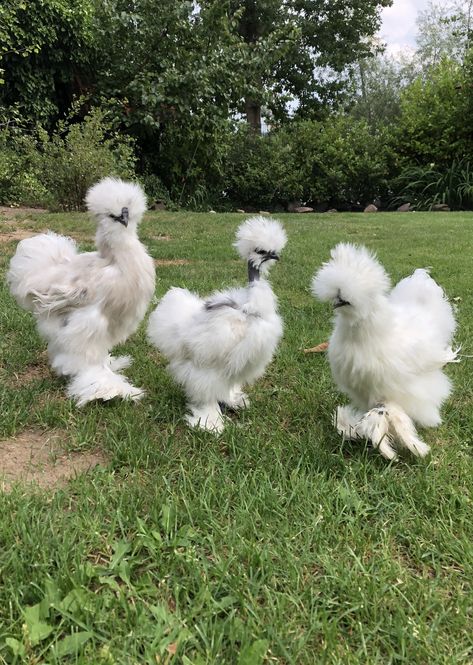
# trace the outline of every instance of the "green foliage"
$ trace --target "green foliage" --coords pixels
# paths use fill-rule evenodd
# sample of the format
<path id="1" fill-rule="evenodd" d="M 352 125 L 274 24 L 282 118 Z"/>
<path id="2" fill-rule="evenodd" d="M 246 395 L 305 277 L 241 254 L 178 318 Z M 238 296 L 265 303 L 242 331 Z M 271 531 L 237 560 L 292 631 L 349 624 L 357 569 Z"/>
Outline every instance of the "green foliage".
<path id="1" fill-rule="evenodd" d="M 380 8 L 391 5 L 391 0 L 366 0 L 362 2 L 348 2 L 344 0 L 288 0 L 265 0 L 261 3 L 250 0 L 231 0 L 230 6 L 233 11 L 238 12 L 238 30 L 251 55 L 247 78 L 248 84 L 256 88 L 255 100 L 264 103 L 278 119 L 287 118 L 287 98 L 298 99 L 298 116 L 306 116 L 321 113 L 321 107 L 328 106 L 337 100 L 340 89 L 340 79 L 326 77 L 327 70 L 339 73 L 350 63 L 371 52 L 370 40 L 364 38 L 374 35 L 380 24 Z"/>
<path id="2" fill-rule="evenodd" d="M 394 182 L 393 186 L 397 192 L 394 203 L 403 203 L 408 201 L 417 208 L 423 210 L 430 210 L 435 205 L 441 203 L 446 204 L 453 210 L 473 209 L 473 169 L 469 160 L 454 160 L 449 167 L 441 168 L 432 163 L 424 167 L 418 166 L 405 168 Z"/>
<path id="3" fill-rule="evenodd" d="M 304 193 L 299 173 L 294 158 L 293 146 L 288 140 L 286 132 L 274 132 L 261 136 L 250 130 L 246 126 L 242 126 L 234 135 L 228 156 L 225 183 L 226 196 L 237 206 L 272 207 L 283 205 L 292 200 L 301 198 Z"/>
<path id="4" fill-rule="evenodd" d="M 217 117 L 206 117 L 198 113 L 194 117 L 192 114 L 182 126 L 172 122 L 165 125 L 161 136 L 160 161 L 155 163 L 156 170 L 169 192 L 172 200 L 178 205 L 197 210 L 206 209 L 220 199 L 230 137 L 230 121 Z"/>
<path id="5" fill-rule="evenodd" d="M 386 197 L 393 159 L 390 144 L 391 138 L 385 129 L 373 134 L 366 122 L 339 115 L 331 117 L 324 122 L 310 121 L 300 121 L 261 137 L 245 130 L 236 133 L 227 161 L 226 194 L 235 205 L 250 205 L 256 207 L 277 207 L 298 199 L 316 204 L 323 204 L 347 209 L 368 203 L 378 197 Z"/>
<path id="6" fill-rule="evenodd" d="M 72 210 L 83 209 L 85 193 L 92 184 L 104 176 L 113 175 L 133 179 L 135 166 L 134 143 L 128 136 L 118 134 L 102 110 L 95 107 L 81 123 L 73 122 L 73 116 L 59 124 L 57 131 L 50 135 L 41 127 L 31 134 L 13 129 L 4 129 L 0 134 L 0 202 L 8 204 L 45 205 L 53 209 Z"/>
<path id="7" fill-rule="evenodd" d="M 356 120 L 364 120 L 375 130 L 381 126 L 387 126 L 397 122 L 401 111 L 400 104 L 402 91 L 415 79 L 419 72 L 413 60 L 405 59 L 395 60 L 385 55 L 376 56 L 362 59 L 351 69 L 352 90 L 347 95 L 346 104 L 349 112 Z"/>
<path id="8" fill-rule="evenodd" d="M 164 203 L 168 208 L 171 203 L 171 199 L 168 191 L 162 181 L 157 175 L 151 173 L 147 173 L 139 177 L 146 194 L 149 204 L 152 204 L 158 201 Z"/>
<path id="9" fill-rule="evenodd" d="M 439 2 L 431 0 L 425 9 L 419 12 L 417 19 L 417 56 L 422 63 L 422 68 L 426 70 L 439 64 L 443 57 L 462 62 L 471 36 L 471 0 L 467 2 L 460 0 L 453 2 Z"/>
<path id="10" fill-rule="evenodd" d="M 295 155 L 295 159 L 301 175 L 305 201 L 324 202 L 336 207 L 347 208 L 358 205 L 364 206 L 375 198 L 386 196 L 392 161 L 392 152 L 389 133 L 384 129 L 374 133 L 365 121 L 355 121 L 349 117 L 341 115 L 331 117 L 324 122 L 302 122 L 287 130 Z"/>
<path id="11" fill-rule="evenodd" d="M 0 107 L 10 107 L 16 104 L 21 108 L 23 118 L 51 126 L 57 115 L 68 111 L 74 94 L 82 92 L 91 73 L 90 67 L 93 61 L 94 45 L 91 31 L 94 0 L 3 0 L 0 6 Z"/>
<path id="12" fill-rule="evenodd" d="M 131 8 L 129 3 L 117 0 L 98 9 L 96 30 L 101 44 L 105 63 L 97 72 L 97 88 L 101 95 L 115 98 L 113 110 L 116 119 L 127 132 L 137 138 L 144 171 L 158 176 L 176 203 L 195 207 L 206 206 L 206 202 L 217 196 L 221 188 L 221 177 L 229 134 L 229 118 L 241 100 L 248 58 L 236 33 L 235 22 L 225 3 L 202 3 L 198 10 L 189 2 L 138 0 Z"/>
<path id="13" fill-rule="evenodd" d="M 401 114 L 398 126 L 399 152 L 407 161 L 423 164 L 432 163 L 449 165 L 454 158 L 461 157 L 471 151 L 472 144 L 469 127 L 465 126 L 465 119 L 463 105 L 463 96 L 468 93 L 469 84 L 461 65 L 451 60 L 444 59 L 437 66 L 432 68 L 426 78 L 419 77 L 405 89 L 401 97 Z"/>
<path id="14" fill-rule="evenodd" d="M 42 167 L 42 161 L 35 139 L 30 135 L 12 130 L 7 128 L 0 131 L 0 203 L 6 205 L 46 205 L 49 197 L 47 190 L 41 180 L 40 175 Z"/>
<path id="15" fill-rule="evenodd" d="M 304 196 L 284 138 L 275 135 L 252 146 L 249 138 L 246 150 L 252 161 L 246 168 L 239 157 L 227 184 L 228 152 L 233 144 L 231 119 L 243 111 L 249 100 L 266 104 L 275 116 L 287 119 L 287 100 L 299 99 L 298 114 L 307 115 L 334 102 L 340 82 L 329 84 L 322 70 L 341 71 L 345 65 L 372 49 L 362 37 L 373 34 L 379 24 L 379 9 L 389 4 L 389 0 L 367 0 L 363 3 L 339 0 L 327 4 L 324 0 L 266 0 L 256 3 L 245 0 L 204 0 L 198 4 L 183 0 L 143 0 L 129 1 L 65 0 L 6 0 L 0 11 L 0 65 L 5 71 L 5 83 L 0 88 L 0 118 L 7 117 L 15 108 L 30 127 L 39 122 L 48 130 L 49 138 L 42 137 L 45 160 L 45 184 L 59 206 L 72 209 L 80 205 L 85 180 L 84 165 L 89 161 L 91 178 L 106 167 L 86 147 L 104 143 L 68 124 L 69 139 L 64 138 L 65 127 L 59 120 L 67 116 L 75 94 L 87 93 L 93 105 L 102 107 L 105 98 L 115 127 L 135 139 L 141 172 L 156 175 L 175 204 L 200 209 L 228 201 L 221 196 L 227 189 L 233 198 L 259 201 L 258 205 Z M 272 182 L 267 162 L 275 170 L 276 182 Z M 288 170 L 284 173 L 284 159 L 288 159 Z M 276 154 L 266 155 L 269 145 Z M 243 193 L 236 194 L 237 180 Z M 67 155 L 75 154 L 72 166 Z M 72 181 L 57 174 L 68 173 Z M 108 144 L 109 152 L 117 152 Z"/>
<path id="16" fill-rule="evenodd" d="M 60 123 L 57 131 L 51 137 L 44 131 L 40 132 L 40 146 L 42 153 L 42 182 L 50 193 L 54 206 L 66 210 L 83 210 L 86 191 L 95 182 L 104 176 L 111 175 L 129 178 L 134 176 L 135 161 L 133 140 L 114 131 L 112 126 L 101 109 L 95 108 L 87 115 L 82 123 L 73 123 L 69 120 Z"/>

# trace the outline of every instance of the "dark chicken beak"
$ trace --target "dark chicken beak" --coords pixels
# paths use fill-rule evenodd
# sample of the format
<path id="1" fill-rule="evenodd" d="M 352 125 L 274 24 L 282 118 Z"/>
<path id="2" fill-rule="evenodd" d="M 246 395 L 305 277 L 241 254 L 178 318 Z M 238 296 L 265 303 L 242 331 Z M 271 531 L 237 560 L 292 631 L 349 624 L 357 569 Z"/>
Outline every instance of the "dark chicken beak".
<path id="1" fill-rule="evenodd" d="M 260 268 L 263 263 L 269 260 L 279 260 L 279 255 L 273 251 L 269 251 L 258 249 L 253 250 L 262 257 L 260 262 L 258 266 L 255 265 L 251 259 L 248 262 L 248 279 L 250 283 L 260 280 Z"/>
<path id="2" fill-rule="evenodd" d="M 125 208 L 122 208 L 121 215 L 118 221 L 126 227 L 128 226 L 129 215 L 129 211 L 127 207 L 123 207 Z"/>
<path id="3" fill-rule="evenodd" d="M 334 301 L 333 306 L 334 310 L 336 308 L 342 307 L 346 305 L 350 305 L 352 303 L 349 303 L 351 302 L 344 300 L 339 294 L 335 300 Z"/>
<path id="4" fill-rule="evenodd" d="M 109 215 L 114 221 L 118 222 L 126 227 L 128 226 L 129 216 L 129 211 L 127 207 L 123 207 L 119 216 L 110 213 L 110 215 Z"/>
<path id="5" fill-rule="evenodd" d="M 261 263 L 265 262 L 272 259 L 277 261 L 279 260 L 279 256 L 275 251 L 269 250 L 260 249 L 256 248 L 255 253 L 261 256 Z"/>

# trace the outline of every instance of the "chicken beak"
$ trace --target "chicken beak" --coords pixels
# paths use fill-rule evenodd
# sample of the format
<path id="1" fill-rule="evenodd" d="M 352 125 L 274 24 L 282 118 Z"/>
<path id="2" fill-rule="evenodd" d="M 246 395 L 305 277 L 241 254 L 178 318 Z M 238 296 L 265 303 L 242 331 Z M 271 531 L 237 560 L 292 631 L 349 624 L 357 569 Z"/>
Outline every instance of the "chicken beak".
<path id="1" fill-rule="evenodd" d="M 346 305 L 350 305 L 350 302 L 345 300 L 339 295 L 338 295 L 334 301 L 333 304 L 333 309 L 342 307 Z"/>
<path id="2" fill-rule="evenodd" d="M 127 207 L 123 207 L 121 213 L 121 217 L 117 220 L 126 227 L 128 226 L 129 215 L 129 211 Z"/>

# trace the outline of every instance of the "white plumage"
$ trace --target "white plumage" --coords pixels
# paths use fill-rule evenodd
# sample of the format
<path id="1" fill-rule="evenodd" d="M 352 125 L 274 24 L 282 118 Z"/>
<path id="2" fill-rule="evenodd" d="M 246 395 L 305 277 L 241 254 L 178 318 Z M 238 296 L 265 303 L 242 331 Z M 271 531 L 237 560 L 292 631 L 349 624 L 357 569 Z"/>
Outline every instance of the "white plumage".
<path id="1" fill-rule="evenodd" d="M 137 227 L 146 209 L 146 198 L 139 185 L 112 178 L 106 178 L 89 189 L 86 198 L 87 208 L 97 220 L 96 252 L 78 253 L 76 245 L 72 239 L 49 232 L 21 241 L 11 262 L 7 278 L 12 294 L 21 307 L 33 312 L 41 335 L 47 340 L 51 365 L 58 374 L 71 377 L 67 393 L 81 405 L 95 399 L 107 400 L 117 396 L 137 399 L 143 394 L 142 390 L 134 387 L 118 372 L 130 364 L 129 357 L 113 358 L 109 354 L 114 346 L 125 341 L 137 328 L 144 315 L 154 291 L 155 277 L 154 263 L 137 237 Z"/>
<path id="2" fill-rule="evenodd" d="M 451 383 L 442 370 L 445 364 L 456 360 L 456 352 L 452 350 L 451 344 L 456 325 L 452 307 L 441 289 L 425 270 L 419 269 L 401 281 L 391 291 L 389 277 L 374 255 L 365 248 L 342 242 L 331 251 L 331 261 L 324 264 L 313 279 L 312 288 L 314 295 L 321 300 L 331 302 L 335 309 L 334 329 L 329 343 L 328 355 L 333 377 L 338 387 L 350 398 L 352 406 L 338 407 L 335 419 L 338 430 L 347 438 L 369 438 L 386 458 L 395 459 L 394 443 L 407 448 L 416 455 L 425 456 L 430 448 L 418 437 L 413 421 L 424 427 L 436 426 L 441 423 L 440 408 L 451 392 Z"/>
<path id="3" fill-rule="evenodd" d="M 234 410 L 248 405 L 248 397 L 243 391 L 243 385 L 252 383 L 263 374 L 274 353 L 282 333 L 282 322 L 277 310 L 277 300 L 268 281 L 264 277 L 270 266 L 277 259 L 287 240 L 284 229 L 278 221 L 256 216 L 243 223 L 237 231 L 235 246 L 241 258 L 248 261 L 249 285 L 216 292 L 206 298 L 201 298 L 185 289 L 173 288 L 167 292 L 149 319 L 148 338 L 169 359 L 169 371 L 186 392 L 190 413 L 187 417 L 188 424 L 219 432 L 224 428 L 224 419 L 219 403 L 223 403 Z"/>

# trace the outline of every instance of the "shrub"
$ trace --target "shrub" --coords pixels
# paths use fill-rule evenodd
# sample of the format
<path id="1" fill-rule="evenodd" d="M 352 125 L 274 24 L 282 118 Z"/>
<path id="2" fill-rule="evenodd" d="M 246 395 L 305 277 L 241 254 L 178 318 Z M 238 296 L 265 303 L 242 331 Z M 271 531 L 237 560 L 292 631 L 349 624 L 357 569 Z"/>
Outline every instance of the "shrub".
<path id="1" fill-rule="evenodd" d="M 41 157 L 37 149 L 36 142 L 32 136 L 9 129 L 5 129 L 0 132 L 0 203 L 7 205 L 47 205 L 49 201 L 49 195 L 47 190 L 40 180 Z"/>
<path id="2" fill-rule="evenodd" d="M 95 107 L 81 123 L 72 123 L 72 116 L 61 124 L 51 136 L 41 127 L 31 133 L 17 129 L 4 129 L 0 134 L 0 201 L 7 204 L 46 205 L 54 209 L 79 210 L 83 208 L 86 191 L 95 182 L 104 176 L 113 175 L 128 178 L 134 178 L 135 157 L 133 140 L 114 131 L 101 109 Z"/>
<path id="3" fill-rule="evenodd" d="M 207 210 L 211 207 L 221 205 L 224 186 L 224 177 L 231 134 L 231 122 L 217 117 L 204 118 L 198 115 L 180 124 L 174 122 L 164 123 L 153 158 L 147 155 L 147 170 L 158 175 L 166 187 L 170 197 L 177 205 L 196 210 Z"/>
<path id="4" fill-rule="evenodd" d="M 304 201 L 316 203 L 324 202 L 328 205 L 345 208 L 350 208 L 366 204 L 377 198 L 386 199 L 389 189 L 388 183 L 393 166 L 393 158 L 388 131 L 382 128 L 374 134 L 365 121 L 357 121 L 347 116 L 332 116 L 323 122 L 307 121 L 298 123 L 288 130 L 294 153 L 294 158 L 301 180 Z"/>
<path id="5" fill-rule="evenodd" d="M 426 166 L 415 166 L 404 169 L 393 184 L 397 193 L 393 200 L 393 204 L 409 201 L 412 205 L 419 209 L 430 210 L 435 204 L 444 203 L 454 210 L 473 209 L 473 169 L 468 159 L 454 160 L 448 168 L 440 168 L 433 163 Z"/>
<path id="6" fill-rule="evenodd" d="M 431 69 L 426 77 L 419 76 L 401 94 L 401 114 L 397 124 L 399 154 L 409 164 L 419 163 L 424 165 L 430 163 L 450 165 L 454 159 L 471 153 L 472 143 L 468 123 L 464 120 L 469 116 L 465 111 L 465 102 L 470 97 L 471 83 L 465 76 L 465 70 L 457 63 L 448 59 L 444 59 Z"/>
<path id="7" fill-rule="evenodd" d="M 61 123 L 56 132 L 50 137 L 43 129 L 40 133 L 40 148 L 42 152 L 42 167 L 41 180 L 48 191 L 56 208 L 67 210 L 79 210 L 83 208 L 86 191 L 92 184 L 103 177 L 112 175 L 127 178 L 133 178 L 136 160 L 134 152 L 134 141 L 126 135 L 119 135 L 107 121 L 104 112 L 96 107 L 85 118 L 83 122 L 73 124 L 71 119 Z"/>
<path id="8" fill-rule="evenodd" d="M 393 167 L 393 159 L 388 131 L 383 128 L 374 135 L 366 123 L 346 116 L 333 116 L 323 122 L 311 121 L 298 122 L 264 136 L 259 136 L 244 129 L 239 130 L 235 136 L 229 153 L 226 183 L 226 194 L 235 204 L 270 207 L 281 206 L 293 200 L 350 208 L 368 203 L 378 197 L 387 199 L 389 178 Z"/>
<path id="9" fill-rule="evenodd" d="M 163 201 L 167 207 L 173 206 L 169 192 L 157 174 L 147 173 L 139 177 L 145 191 L 149 205 L 157 201 Z"/>
<path id="10" fill-rule="evenodd" d="M 293 146 L 289 143 L 287 134 L 283 132 L 274 132 L 260 137 L 245 126 L 238 129 L 233 138 L 227 159 L 225 194 L 234 205 L 252 206 L 257 208 L 280 206 L 291 200 L 301 198 L 303 194 L 300 175 L 294 161 Z"/>

